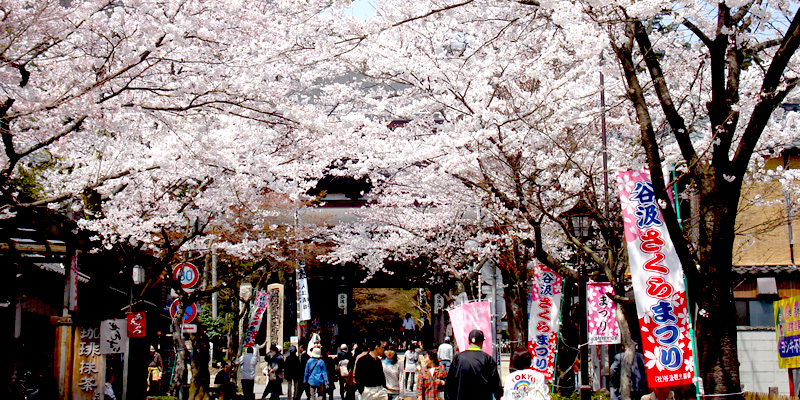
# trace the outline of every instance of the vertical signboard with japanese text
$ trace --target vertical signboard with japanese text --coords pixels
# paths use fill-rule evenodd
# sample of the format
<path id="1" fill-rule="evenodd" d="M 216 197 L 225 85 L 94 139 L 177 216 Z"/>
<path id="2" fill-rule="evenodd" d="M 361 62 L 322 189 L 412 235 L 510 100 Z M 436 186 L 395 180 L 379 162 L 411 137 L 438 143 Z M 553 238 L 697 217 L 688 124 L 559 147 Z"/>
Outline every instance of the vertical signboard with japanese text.
<path id="1" fill-rule="evenodd" d="M 130 312 L 126 313 L 127 331 L 127 337 L 146 337 L 146 314 L 143 310 L 138 312 Z"/>
<path id="2" fill-rule="evenodd" d="M 126 319 L 109 319 L 101 322 L 100 331 L 100 354 L 112 354 L 126 352 L 125 347 L 127 339 Z"/>
<path id="3" fill-rule="evenodd" d="M 280 347 L 283 343 L 283 319 L 284 315 L 283 311 L 284 303 L 284 285 L 275 283 L 268 285 L 267 290 L 269 293 L 269 304 L 267 312 L 267 329 L 266 336 L 268 344 L 278 344 Z"/>
<path id="4" fill-rule="evenodd" d="M 610 296 L 613 292 L 611 284 L 607 282 L 589 282 L 587 285 L 587 309 L 588 331 L 588 341 L 589 345 L 600 345 L 617 344 L 621 343 L 620 333 L 616 318 L 615 305 Z"/>
<path id="5" fill-rule="evenodd" d="M 100 331 L 99 327 L 80 327 L 75 330 L 75 334 L 76 352 L 74 352 L 72 382 L 72 400 L 91 400 L 103 398 L 103 377 L 102 373 L 104 369 L 103 357 L 101 356 Z"/>
<path id="6" fill-rule="evenodd" d="M 532 359 L 531 369 L 541 372 L 548 381 L 553 379 L 555 367 L 555 355 L 559 330 L 560 310 L 563 293 L 563 278 L 549 268 L 543 265 L 535 265 L 533 269 L 533 284 L 531 290 L 531 297 L 528 334 L 529 339 L 528 348 L 531 353 Z"/>
<path id="7" fill-rule="evenodd" d="M 309 293 L 306 274 L 302 268 L 297 269 L 297 321 L 306 321 L 311 319 Z"/>
<path id="8" fill-rule="evenodd" d="M 800 296 L 797 296 L 779 300 L 773 303 L 773 311 L 776 324 L 775 329 L 778 343 L 778 352 L 779 368 L 800 368 Z"/>
<path id="9" fill-rule="evenodd" d="M 690 317 L 682 267 L 668 232 L 655 196 L 649 171 L 623 171 L 618 174 L 618 180 L 625 236 L 629 257 L 632 281 L 642 338 L 649 387 L 677 386 L 692 383 L 695 376 Z"/>

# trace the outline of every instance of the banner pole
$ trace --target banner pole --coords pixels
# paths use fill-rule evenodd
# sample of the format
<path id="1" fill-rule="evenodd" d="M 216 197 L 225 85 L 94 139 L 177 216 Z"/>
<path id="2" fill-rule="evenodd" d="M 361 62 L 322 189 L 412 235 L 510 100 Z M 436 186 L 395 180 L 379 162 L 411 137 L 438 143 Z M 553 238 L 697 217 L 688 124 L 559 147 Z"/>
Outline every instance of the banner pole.
<path id="1" fill-rule="evenodd" d="M 699 368 L 698 357 L 695 332 L 694 327 L 694 320 L 690 311 L 686 314 L 689 320 L 689 333 L 691 337 L 692 348 L 694 363 L 694 371 L 695 379 L 694 377 L 696 392 L 696 398 L 699 399 L 704 395 L 704 391 L 702 379 L 698 374 Z M 687 306 L 691 305 L 688 282 L 685 273 L 684 276 L 684 285 L 686 289 Z M 691 308 L 687 309 L 691 310 Z"/>
<path id="2" fill-rule="evenodd" d="M 558 367 L 558 343 L 560 343 L 560 328 L 556 335 L 556 351 L 554 357 L 554 364 L 553 385 L 551 385 L 551 394 L 555 393 L 555 389 L 558 384 L 560 387 L 560 379 L 557 383 L 556 380 L 558 370 L 557 365 Z M 559 318 L 557 326 L 561 325 L 562 316 L 564 308 L 563 309 L 564 296 L 562 296 L 560 303 L 560 309 Z"/>

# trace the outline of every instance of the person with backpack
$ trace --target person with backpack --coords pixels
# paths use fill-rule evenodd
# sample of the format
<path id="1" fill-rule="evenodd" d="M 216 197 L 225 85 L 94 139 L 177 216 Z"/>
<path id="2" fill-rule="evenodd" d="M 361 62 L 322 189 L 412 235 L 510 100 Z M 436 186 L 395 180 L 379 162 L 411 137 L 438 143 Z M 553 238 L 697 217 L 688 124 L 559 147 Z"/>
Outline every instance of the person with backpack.
<path id="1" fill-rule="evenodd" d="M 303 381 L 310 388 L 310 400 L 321 400 L 326 387 L 329 383 L 327 371 L 325 363 L 322 357 L 322 351 L 320 346 L 316 345 L 310 348 L 308 352 L 310 357 L 306 364 Z"/>
<path id="2" fill-rule="evenodd" d="M 341 351 L 339 354 L 337 364 L 337 372 L 339 383 L 339 390 L 341 399 L 345 399 L 345 396 L 347 380 L 350 374 L 350 367 L 349 369 L 350 357 L 347 351 L 347 347 L 343 343 L 342 347 L 343 353 Z"/>

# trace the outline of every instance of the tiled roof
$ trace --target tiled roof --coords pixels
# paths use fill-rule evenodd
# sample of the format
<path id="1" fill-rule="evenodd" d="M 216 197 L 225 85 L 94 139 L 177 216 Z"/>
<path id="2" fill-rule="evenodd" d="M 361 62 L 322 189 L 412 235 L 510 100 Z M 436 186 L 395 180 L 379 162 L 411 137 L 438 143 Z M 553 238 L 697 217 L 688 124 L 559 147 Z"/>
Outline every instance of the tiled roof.
<path id="1" fill-rule="evenodd" d="M 794 265 L 754 265 L 750 266 L 733 266 L 733 272 L 739 275 L 764 275 L 787 274 L 796 274 L 800 273 L 800 266 Z"/>

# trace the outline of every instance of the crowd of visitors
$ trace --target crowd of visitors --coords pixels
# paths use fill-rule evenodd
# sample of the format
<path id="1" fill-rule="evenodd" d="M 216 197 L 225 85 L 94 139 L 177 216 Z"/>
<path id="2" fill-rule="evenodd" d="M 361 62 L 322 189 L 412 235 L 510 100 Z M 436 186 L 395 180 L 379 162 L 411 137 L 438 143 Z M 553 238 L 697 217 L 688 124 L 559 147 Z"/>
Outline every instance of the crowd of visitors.
<path id="1" fill-rule="evenodd" d="M 470 347 L 457 355 L 449 336 L 439 346 L 427 345 L 416 339 L 416 326 L 410 314 L 406 314 L 406 318 L 399 322 L 403 328 L 395 340 L 369 340 L 353 345 L 342 344 L 337 347 L 325 346 L 318 334 L 313 334 L 296 346 L 290 346 L 285 354 L 277 344 L 271 344 L 264 360 L 262 372 L 268 381 L 261 399 L 281 400 L 283 387 L 288 388 L 285 399 L 332 400 L 338 384 L 338 396 L 344 400 L 444 400 L 446 391 L 451 399 L 467 399 L 484 400 L 480 393 L 499 399 L 503 394 L 497 365 L 491 357 L 480 351 L 483 340 L 483 333 L 475 329 L 470 335 Z M 255 399 L 254 382 L 257 374 L 258 352 L 263 345 L 246 348 L 244 354 L 235 360 L 241 375 L 241 388 L 244 399 Z M 229 364 L 222 367 L 215 380 L 223 399 L 233 398 L 235 391 L 235 378 Z"/>

